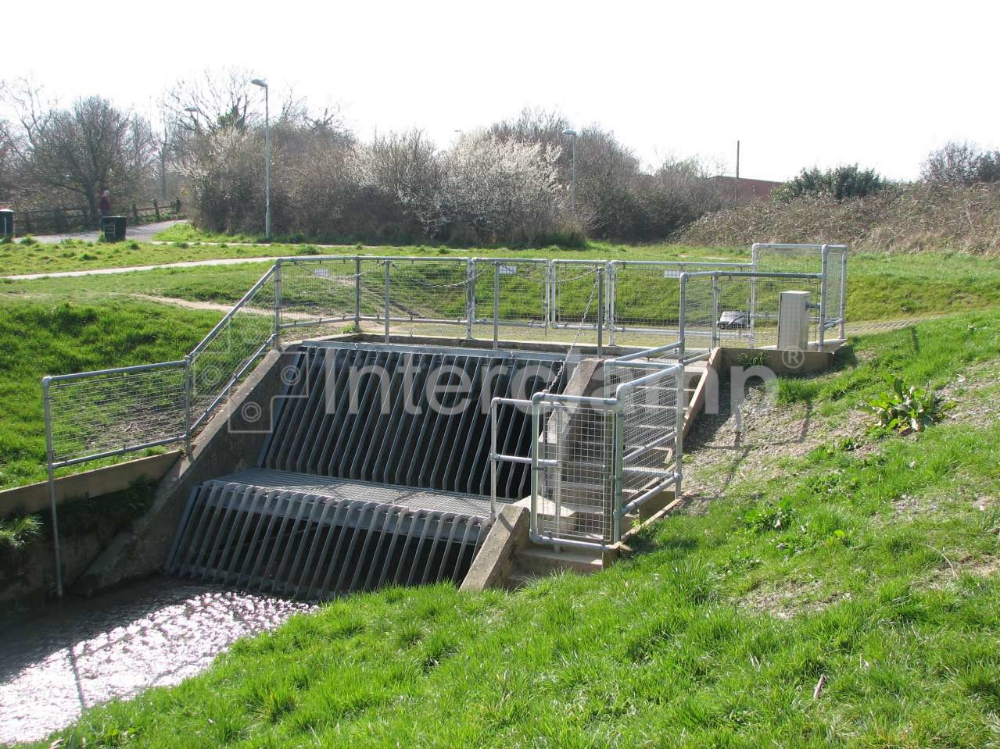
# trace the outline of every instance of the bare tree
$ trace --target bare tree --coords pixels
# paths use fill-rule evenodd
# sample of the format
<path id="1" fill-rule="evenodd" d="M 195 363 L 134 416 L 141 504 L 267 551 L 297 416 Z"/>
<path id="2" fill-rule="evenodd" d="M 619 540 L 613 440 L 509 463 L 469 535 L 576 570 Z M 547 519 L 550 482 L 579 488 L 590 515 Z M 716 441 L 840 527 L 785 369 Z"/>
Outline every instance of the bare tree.
<path id="1" fill-rule="evenodd" d="M 921 177 L 924 181 L 932 185 L 955 186 L 968 186 L 981 182 L 1000 182 L 1000 151 L 984 151 L 975 145 L 967 142 L 949 142 L 939 149 L 931 153 L 922 166 Z"/>
<path id="2" fill-rule="evenodd" d="M 113 190 L 122 200 L 136 196 L 151 176 L 156 152 L 156 142 L 148 122 L 132 111 L 119 109 L 103 98 L 93 97 L 77 100 L 66 110 L 46 103 L 40 89 L 22 81 L 20 86 L 4 86 L 3 97 L 18 113 L 17 131 L 13 140 L 13 150 L 21 174 L 33 190 L 47 192 L 57 198 L 64 194 L 74 195 L 83 200 L 93 215 L 97 214 L 100 191 L 106 188 Z"/>
<path id="3" fill-rule="evenodd" d="M 7 204 L 12 201 L 15 181 L 15 137 L 8 121 L 0 118 L 0 204 Z"/>

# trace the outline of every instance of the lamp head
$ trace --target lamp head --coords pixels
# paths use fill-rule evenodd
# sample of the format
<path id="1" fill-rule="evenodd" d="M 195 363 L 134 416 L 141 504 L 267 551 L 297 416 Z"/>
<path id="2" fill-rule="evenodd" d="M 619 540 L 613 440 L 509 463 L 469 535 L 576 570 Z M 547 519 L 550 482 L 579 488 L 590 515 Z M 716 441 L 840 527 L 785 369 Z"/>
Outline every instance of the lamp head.
<path id="1" fill-rule="evenodd" d="M 265 80 L 259 78 L 251 79 L 251 84 L 257 86 L 267 89 L 268 85 Z"/>
<path id="2" fill-rule="evenodd" d="M 577 137 L 577 132 L 576 130 L 571 128 L 566 128 L 562 133 L 563 135 L 568 136 Z"/>

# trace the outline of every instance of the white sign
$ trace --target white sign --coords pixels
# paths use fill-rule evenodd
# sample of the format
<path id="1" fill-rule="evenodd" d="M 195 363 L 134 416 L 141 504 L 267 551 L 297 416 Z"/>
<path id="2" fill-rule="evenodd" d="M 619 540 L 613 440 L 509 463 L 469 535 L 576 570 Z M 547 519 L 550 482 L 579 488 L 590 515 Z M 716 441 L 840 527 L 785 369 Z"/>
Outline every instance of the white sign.
<path id="1" fill-rule="evenodd" d="M 325 268 L 319 268 L 314 271 L 314 275 L 321 278 L 328 278 L 330 274 L 329 269 Z"/>
<path id="2" fill-rule="evenodd" d="M 499 265 L 499 275 L 517 275 L 517 269 L 516 265 Z"/>

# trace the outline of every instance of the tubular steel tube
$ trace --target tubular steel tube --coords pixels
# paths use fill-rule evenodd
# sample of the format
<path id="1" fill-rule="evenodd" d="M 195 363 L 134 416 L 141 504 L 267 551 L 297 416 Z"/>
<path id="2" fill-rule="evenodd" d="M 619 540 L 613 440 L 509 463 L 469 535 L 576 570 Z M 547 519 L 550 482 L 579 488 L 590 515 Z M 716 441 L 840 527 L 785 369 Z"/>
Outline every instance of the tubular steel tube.
<path id="1" fill-rule="evenodd" d="M 822 278 L 820 286 L 819 317 L 818 344 L 819 350 L 823 351 L 826 323 L 827 299 L 827 292 L 828 280 L 827 276 L 828 254 L 828 245 L 823 245 L 821 249 L 821 274 Z"/>
<path id="2" fill-rule="evenodd" d="M 491 432 L 490 437 L 491 441 L 490 462 L 491 493 L 490 504 L 490 516 L 491 522 L 495 520 L 497 515 L 496 511 L 498 482 L 497 469 L 497 461 L 500 459 L 497 452 L 497 404 L 495 399 L 491 401 L 490 416 L 490 428 Z"/>
<path id="3" fill-rule="evenodd" d="M 500 270 L 499 261 L 494 264 L 493 312 L 493 349 L 498 348 L 499 312 Z"/>
<path id="4" fill-rule="evenodd" d="M 598 297 L 597 316 L 596 327 L 597 325 L 597 357 L 603 358 L 603 335 L 604 313 L 604 268 L 600 267 L 597 270 Z"/>
<path id="5" fill-rule="evenodd" d="M 275 265 L 274 304 L 273 346 L 276 350 L 280 350 L 281 346 L 280 336 L 282 317 L 282 266 L 280 258 Z"/>
<path id="6" fill-rule="evenodd" d="M 622 413 L 617 412 L 613 414 L 613 485 L 614 507 L 612 511 L 612 544 L 621 541 L 621 519 L 624 514 L 623 501 L 624 467 L 624 440 L 623 436 L 624 428 L 624 418 Z"/>
<path id="7" fill-rule="evenodd" d="M 391 260 L 385 260 L 384 283 L 384 339 L 387 344 L 390 339 L 390 306 Z"/>
<path id="8" fill-rule="evenodd" d="M 49 489 L 50 509 L 52 524 L 56 591 L 57 597 L 62 598 L 63 594 L 63 588 L 60 540 L 58 526 L 58 518 L 54 469 L 54 451 L 52 433 L 50 390 L 51 377 L 46 377 L 42 379 L 46 450 L 47 473 Z"/>
<path id="9" fill-rule="evenodd" d="M 840 328 L 840 334 L 839 336 L 842 341 L 846 341 L 846 294 L 847 272 L 847 249 L 845 248 L 841 253 L 841 272 L 840 281 L 841 285 L 839 306 Z"/>
<path id="10" fill-rule="evenodd" d="M 357 331 L 360 332 L 361 326 L 361 287 L 362 279 L 361 275 L 362 263 L 360 257 L 355 258 L 355 326 Z"/>

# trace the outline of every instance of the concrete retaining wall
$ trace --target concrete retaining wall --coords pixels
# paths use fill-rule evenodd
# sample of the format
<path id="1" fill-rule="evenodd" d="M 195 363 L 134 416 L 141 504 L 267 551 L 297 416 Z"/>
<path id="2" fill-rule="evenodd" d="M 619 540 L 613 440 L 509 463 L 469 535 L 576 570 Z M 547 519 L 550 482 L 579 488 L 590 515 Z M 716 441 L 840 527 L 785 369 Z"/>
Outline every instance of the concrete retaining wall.
<path id="1" fill-rule="evenodd" d="M 56 479 L 56 497 L 57 505 L 69 499 L 97 497 L 127 489 L 137 480 L 146 479 L 154 483 L 160 480 L 181 456 L 181 451 L 173 451 L 159 455 L 151 456 Z M 0 491 L 0 519 L 16 511 L 28 514 L 48 510 L 50 506 L 49 486 L 47 481 Z"/>

